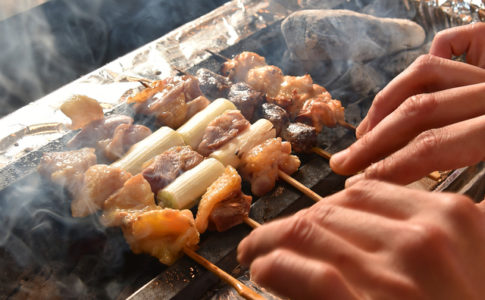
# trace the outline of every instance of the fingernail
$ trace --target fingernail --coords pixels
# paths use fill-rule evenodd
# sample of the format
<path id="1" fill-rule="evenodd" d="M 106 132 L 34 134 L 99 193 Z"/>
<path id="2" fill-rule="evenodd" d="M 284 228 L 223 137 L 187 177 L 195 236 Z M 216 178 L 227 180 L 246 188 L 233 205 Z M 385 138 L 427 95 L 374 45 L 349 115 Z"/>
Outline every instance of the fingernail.
<path id="1" fill-rule="evenodd" d="M 356 129 L 356 137 L 359 138 L 366 134 L 367 133 L 368 121 L 368 120 L 366 117 L 359 125 Z"/>
<path id="2" fill-rule="evenodd" d="M 331 165 L 334 166 L 341 166 L 346 160 L 350 152 L 348 148 L 344 150 L 332 155 L 330 161 Z"/>
<path id="3" fill-rule="evenodd" d="M 348 188 L 356 183 L 361 180 L 365 178 L 365 173 L 362 173 L 355 175 L 349 178 L 345 181 L 345 188 Z"/>

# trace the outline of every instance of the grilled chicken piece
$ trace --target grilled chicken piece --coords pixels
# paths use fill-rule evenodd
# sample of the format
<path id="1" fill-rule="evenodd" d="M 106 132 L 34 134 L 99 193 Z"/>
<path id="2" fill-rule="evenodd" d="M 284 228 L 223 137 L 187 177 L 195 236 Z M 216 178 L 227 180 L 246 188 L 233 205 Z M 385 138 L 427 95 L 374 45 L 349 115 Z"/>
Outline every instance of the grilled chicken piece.
<path id="1" fill-rule="evenodd" d="M 91 166 L 84 174 L 84 177 L 81 185 L 77 192 L 74 193 L 74 198 L 71 204 L 72 217 L 84 217 L 103 208 L 105 200 L 112 194 L 120 188 L 122 187 L 126 180 L 130 178 L 131 174 L 120 168 L 113 167 L 106 165 L 99 164 Z"/>
<path id="2" fill-rule="evenodd" d="M 97 146 L 97 142 L 107 139 L 112 137 L 116 128 L 122 124 L 133 124 L 133 118 L 125 115 L 110 115 L 104 119 L 98 120 L 92 122 L 87 125 L 70 140 L 67 144 L 68 147 L 73 148 L 84 147 L 88 146 L 93 147 Z"/>
<path id="3" fill-rule="evenodd" d="M 206 192 L 202 197 L 199 204 L 197 214 L 195 220 L 196 229 L 201 233 L 205 232 L 210 222 L 214 228 L 219 231 L 223 231 L 242 222 L 244 218 L 248 216 L 252 198 L 242 193 L 241 188 L 241 178 L 237 172 L 232 166 L 228 166 L 220 177 L 210 185 Z"/>
<path id="4" fill-rule="evenodd" d="M 282 131 L 281 136 L 283 139 L 291 143 L 292 148 L 294 152 L 300 153 L 311 152 L 311 149 L 316 146 L 317 142 L 317 133 L 314 127 L 309 125 L 296 122 L 298 123 L 291 123 Z"/>
<path id="5" fill-rule="evenodd" d="M 177 146 L 171 148 L 159 155 L 155 157 L 152 163 L 142 171 L 143 176 L 149 183 L 153 192 L 155 193 L 167 186 L 183 173 L 198 165 L 204 159 L 202 155 L 191 149 L 190 146 Z"/>
<path id="6" fill-rule="evenodd" d="M 232 85 L 228 94 L 228 100 L 234 103 L 236 107 L 240 110 L 244 117 L 248 120 L 252 120 L 255 111 L 258 106 L 263 102 L 264 98 L 264 94 L 254 89 L 246 83 L 242 82 Z"/>
<path id="7" fill-rule="evenodd" d="M 264 92 L 269 100 L 270 99 L 277 96 L 284 80 L 284 75 L 280 68 L 270 65 L 253 68 L 249 70 L 246 78 L 244 81 L 257 91 Z"/>
<path id="8" fill-rule="evenodd" d="M 306 100 L 298 115 L 295 120 L 299 122 L 305 123 L 311 125 L 316 129 L 317 133 L 321 132 L 324 126 L 329 127 L 335 127 L 339 123 L 344 121 L 344 109 L 341 104 L 341 102 L 337 100 L 329 99 L 326 97 L 317 97 Z"/>
<path id="9" fill-rule="evenodd" d="M 294 173 L 300 166 L 300 161 L 297 156 L 291 155 L 291 144 L 288 142 L 282 142 L 281 137 L 266 140 L 265 142 L 253 148 L 242 156 L 240 171 L 242 176 L 251 183 L 251 190 L 254 195 L 261 196 L 273 189 L 278 176 L 278 169 L 279 169 L 288 174 Z"/>
<path id="10" fill-rule="evenodd" d="M 38 166 L 38 172 L 43 176 L 48 178 L 55 183 L 64 186 L 72 193 L 74 193 L 78 191 L 84 177 L 84 173 L 88 168 L 96 163 L 95 148 L 81 148 L 83 149 L 63 152 L 56 152 L 44 153 Z"/>
<path id="11" fill-rule="evenodd" d="M 242 223 L 246 217 L 248 217 L 252 200 L 252 197 L 239 192 L 240 193 L 235 193 L 226 199 L 222 201 L 217 203 L 214 207 L 209 217 L 209 224 L 208 228 L 211 230 L 216 230 L 222 232 L 227 230 L 237 225 Z"/>
<path id="12" fill-rule="evenodd" d="M 188 120 L 197 113 L 207 107 L 210 103 L 210 102 L 207 98 L 203 96 L 200 96 L 196 98 L 187 103 L 187 110 L 185 120 Z"/>
<path id="13" fill-rule="evenodd" d="M 61 105 L 60 110 L 67 116 L 72 120 L 71 129 L 79 129 L 84 127 L 88 124 L 94 121 L 98 120 L 102 120 L 104 117 L 103 110 L 100 104 L 96 100 L 86 96 L 82 95 L 74 95 L 69 99 Z"/>
<path id="14" fill-rule="evenodd" d="M 125 218 L 122 227 L 123 233 L 131 249 L 135 254 L 146 253 L 158 258 L 164 264 L 171 265 L 182 255 L 184 247 L 195 248 L 199 241 L 199 234 L 195 226 L 195 222 L 191 210 L 177 210 L 165 208 L 167 209 L 159 209 L 137 212 L 133 218 Z"/>
<path id="15" fill-rule="evenodd" d="M 261 107 L 258 115 L 262 118 L 269 120 L 273 125 L 276 131 L 276 135 L 279 136 L 284 128 L 286 128 L 289 122 L 289 116 L 285 109 L 275 104 L 269 103 L 262 103 Z"/>
<path id="16" fill-rule="evenodd" d="M 230 111 L 226 111 L 221 115 L 209 123 L 202 138 L 201 142 L 198 147 L 198 152 L 204 156 L 209 156 L 211 153 L 220 148 L 242 132 L 249 128 L 250 124 L 238 110 L 231 110 Z"/>
<path id="17" fill-rule="evenodd" d="M 142 174 L 137 175 L 132 177 L 125 182 L 122 187 L 107 198 L 104 203 L 104 211 L 101 218 L 102 223 L 106 226 L 121 226 L 125 222 L 130 222 L 136 218 L 137 214 L 141 212 L 159 208 L 155 203 L 154 194 L 151 189 L 150 184 L 144 178 Z"/>
<path id="18" fill-rule="evenodd" d="M 114 161 L 120 158 L 128 151 L 131 146 L 145 138 L 151 134 L 151 130 L 147 127 L 142 125 L 134 124 L 122 124 L 115 128 L 112 138 L 102 141 L 98 142 L 98 146 L 103 148 L 103 155 L 111 161 Z M 105 146 L 103 147 L 103 143 Z"/>
<path id="19" fill-rule="evenodd" d="M 243 52 L 236 56 L 232 59 L 224 63 L 221 69 L 221 73 L 225 76 L 229 77 L 232 82 L 237 82 L 246 81 L 247 75 L 250 69 L 258 67 L 266 66 L 265 58 L 253 52 Z"/>
<path id="20" fill-rule="evenodd" d="M 302 76 L 284 76 L 284 79 L 281 84 L 278 93 L 269 98 L 267 95 L 267 101 L 278 105 L 286 109 L 292 118 L 294 118 L 303 104 L 304 101 L 313 95 L 313 80 L 309 74 Z"/>
<path id="21" fill-rule="evenodd" d="M 128 103 L 136 102 L 135 107 L 136 112 L 142 114 L 155 116 L 160 123 L 172 128 L 176 128 L 183 124 L 188 118 L 188 110 L 187 103 L 202 95 L 197 78 L 189 75 L 184 75 L 167 78 L 161 81 L 154 82 L 151 87 L 147 88 L 136 95 L 128 99 Z"/>
<path id="22" fill-rule="evenodd" d="M 203 94 L 210 97 L 214 99 L 219 98 L 225 98 L 227 95 L 233 83 L 226 77 L 220 75 L 205 68 L 201 68 L 196 72 L 196 76 L 199 82 L 200 88 Z"/>

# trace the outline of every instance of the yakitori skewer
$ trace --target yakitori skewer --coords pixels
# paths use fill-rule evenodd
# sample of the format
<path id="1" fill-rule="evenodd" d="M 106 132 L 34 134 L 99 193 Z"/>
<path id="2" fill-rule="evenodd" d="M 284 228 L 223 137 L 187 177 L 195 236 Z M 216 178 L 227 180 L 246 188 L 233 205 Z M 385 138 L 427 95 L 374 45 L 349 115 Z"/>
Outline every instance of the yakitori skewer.
<path id="1" fill-rule="evenodd" d="M 356 126 L 347 122 L 344 120 L 339 120 L 338 123 L 340 125 L 343 127 L 347 128 L 354 131 L 356 130 Z M 208 49 L 206 49 L 207 52 L 219 58 L 224 61 L 228 61 L 231 60 L 230 58 L 215 52 Z M 181 72 L 180 70 L 177 71 Z"/>
<path id="2" fill-rule="evenodd" d="M 202 256 L 198 254 L 193 250 L 187 247 L 183 251 L 184 253 L 198 263 L 233 287 L 240 295 L 246 299 L 255 300 L 260 300 L 265 298 L 248 287 L 235 278 L 206 259 Z"/>

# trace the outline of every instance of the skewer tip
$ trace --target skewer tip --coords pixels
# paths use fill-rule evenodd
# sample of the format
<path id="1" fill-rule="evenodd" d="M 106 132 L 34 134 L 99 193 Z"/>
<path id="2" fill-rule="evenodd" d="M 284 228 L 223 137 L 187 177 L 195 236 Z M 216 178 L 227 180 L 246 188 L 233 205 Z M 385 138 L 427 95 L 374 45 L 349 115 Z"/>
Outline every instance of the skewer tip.
<path id="1" fill-rule="evenodd" d="M 339 124 L 344 127 L 354 131 L 356 130 L 356 126 L 349 123 L 345 121 L 340 121 Z"/>

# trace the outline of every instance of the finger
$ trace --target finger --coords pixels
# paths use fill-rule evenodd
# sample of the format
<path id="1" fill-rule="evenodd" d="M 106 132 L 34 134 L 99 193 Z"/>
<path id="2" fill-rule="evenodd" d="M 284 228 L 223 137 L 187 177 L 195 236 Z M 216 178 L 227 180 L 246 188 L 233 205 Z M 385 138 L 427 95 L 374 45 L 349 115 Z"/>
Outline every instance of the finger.
<path id="1" fill-rule="evenodd" d="M 372 165 L 364 171 L 364 177 L 370 179 L 379 179 L 402 184 L 408 184 L 425 176 L 432 171 L 437 170 L 449 170 L 472 165 L 485 159 L 485 115 L 441 128 L 427 131 L 420 135 L 406 146 L 388 157 Z"/>
<path id="2" fill-rule="evenodd" d="M 471 64 L 483 68 L 485 67 L 485 23 L 478 22 L 473 24 L 448 29 L 438 33 L 434 38 L 430 50 L 430 54 L 445 58 L 452 58 L 452 55 L 459 56 L 466 53 L 466 61 Z"/>
<path id="3" fill-rule="evenodd" d="M 401 228 L 399 221 L 359 210 L 351 209 L 340 206 L 319 203 L 314 209 L 310 210 L 305 214 L 299 216 L 314 222 L 329 231 L 343 239 L 367 252 L 373 253 L 385 249 L 387 244 Z"/>
<path id="4" fill-rule="evenodd" d="M 346 189 L 324 199 L 313 206 L 312 208 L 322 204 L 336 205 L 348 208 L 362 211 L 382 216 L 387 218 L 399 220 L 406 220 L 413 216 L 420 208 L 424 203 L 421 201 L 414 201 L 419 197 L 427 196 L 427 192 L 423 196 L 421 191 L 412 190 L 405 187 L 375 180 L 360 180 Z"/>
<path id="5" fill-rule="evenodd" d="M 361 137 L 371 130 L 383 119 L 394 110 L 406 99 L 414 95 L 439 91 L 457 87 L 470 85 L 480 83 L 485 81 L 485 70 L 478 67 L 430 55 L 422 55 L 413 64 L 389 83 L 382 91 L 377 94 L 367 115 L 358 127 L 356 131 L 357 136 Z"/>
<path id="6" fill-rule="evenodd" d="M 359 299 L 351 290 L 340 272 L 332 266 L 319 260 L 309 259 L 301 256 L 289 250 L 275 250 L 266 255 L 258 258 L 251 264 L 250 271 L 252 280 L 276 293 L 290 299 Z"/>
<path id="7" fill-rule="evenodd" d="M 267 254 L 277 248 L 282 248 L 294 251 L 306 256 L 313 257 L 317 257 L 328 261 L 337 260 L 343 263 L 351 264 L 362 258 L 363 254 L 361 250 L 335 235 L 307 219 L 293 216 L 279 221 L 272 222 L 252 231 L 251 234 L 241 241 L 238 247 L 238 259 L 241 264 L 247 266 L 256 258 Z"/>
<path id="8" fill-rule="evenodd" d="M 345 151 L 332 156 L 330 163 L 332 170 L 337 173 L 347 175 L 354 174 L 375 162 L 380 160 L 401 148 L 423 131 L 433 128 L 441 127 L 464 120 L 480 116 L 485 114 L 485 83 L 450 89 L 434 93 L 417 95 L 409 98 L 383 120 L 370 132 L 356 142 Z"/>

